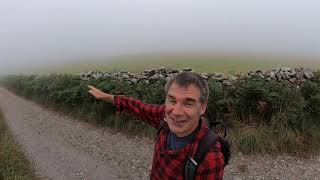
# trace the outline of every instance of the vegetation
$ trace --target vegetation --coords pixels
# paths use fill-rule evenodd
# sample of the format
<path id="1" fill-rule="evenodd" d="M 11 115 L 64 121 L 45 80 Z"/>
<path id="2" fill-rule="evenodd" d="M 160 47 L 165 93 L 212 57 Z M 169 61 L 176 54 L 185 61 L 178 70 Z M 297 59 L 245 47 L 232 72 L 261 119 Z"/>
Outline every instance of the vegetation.
<path id="1" fill-rule="evenodd" d="M 0 110 L 0 179 L 10 180 L 14 180 L 37 179 L 34 172 L 31 167 L 30 163 L 26 158 L 23 153 L 19 150 L 14 141 L 4 121 L 4 118 Z"/>
<path id="2" fill-rule="evenodd" d="M 273 153 L 310 154 L 319 152 L 320 143 L 320 73 L 316 71 L 314 79 L 306 81 L 300 88 L 285 82 L 266 81 L 258 77 L 253 77 L 238 81 L 234 86 L 225 86 L 220 82 L 209 80 L 210 93 L 208 110 L 206 116 L 210 123 L 217 121 L 222 121 L 230 127 L 229 132 L 229 139 L 233 146 L 234 150 L 239 150 L 248 153 Z M 155 130 L 146 125 L 127 116 L 115 116 L 115 109 L 112 105 L 102 101 L 98 101 L 89 95 L 87 85 L 93 85 L 107 92 L 114 94 L 122 94 L 138 98 L 147 103 L 162 104 L 165 98 L 163 91 L 165 80 L 159 81 L 148 85 L 143 82 L 132 85 L 110 79 L 101 79 L 82 81 L 78 76 L 67 74 L 52 74 L 47 76 L 23 75 L 15 75 L 9 76 L 4 79 L 3 84 L 9 89 L 25 97 L 33 99 L 45 105 L 67 113 L 85 120 L 92 123 L 106 126 L 121 130 L 131 134 L 138 134 L 143 136 L 154 137 Z"/>

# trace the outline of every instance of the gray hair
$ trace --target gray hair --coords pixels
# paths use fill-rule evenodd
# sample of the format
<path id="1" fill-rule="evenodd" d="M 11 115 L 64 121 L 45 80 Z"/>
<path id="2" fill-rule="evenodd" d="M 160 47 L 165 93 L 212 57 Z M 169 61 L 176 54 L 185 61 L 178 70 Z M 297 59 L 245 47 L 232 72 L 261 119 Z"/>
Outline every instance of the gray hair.
<path id="1" fill-rule="evenodd" d="M 203 105 L 208 100 L 209 96 L 209 89 L 207 81 L 200 75 L 198 73 L 185 71 L 180 73 L 175 76 L 171 77 L 167 82 L 165 86 L 165 93 L 167 96 L 170 86 L 174 83 L 181 87 L 187 88 L 188 87 L 192 84 L 199 88 L 200 94 L 200 101 Z"/>

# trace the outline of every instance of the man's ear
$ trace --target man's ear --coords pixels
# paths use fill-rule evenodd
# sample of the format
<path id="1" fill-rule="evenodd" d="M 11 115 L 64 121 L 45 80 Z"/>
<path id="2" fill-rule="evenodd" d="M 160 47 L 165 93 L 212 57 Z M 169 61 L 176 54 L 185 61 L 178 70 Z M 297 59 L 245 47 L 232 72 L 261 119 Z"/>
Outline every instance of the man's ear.
<path id="1" fill-rule="evenodd" d="M 202 102 L 200 112 L 202 116 L 205 112 L 207 107 L 208 102 L 207 101 L 203 103 Z"/>

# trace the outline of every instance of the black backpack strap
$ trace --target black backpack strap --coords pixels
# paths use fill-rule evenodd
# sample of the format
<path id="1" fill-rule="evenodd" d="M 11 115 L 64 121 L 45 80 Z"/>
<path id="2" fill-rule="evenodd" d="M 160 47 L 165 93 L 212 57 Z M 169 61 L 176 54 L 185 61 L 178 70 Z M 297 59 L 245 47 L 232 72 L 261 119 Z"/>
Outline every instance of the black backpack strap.
<path id="1" fill-rule="evenodd" d="M 212 145 L 217 142 L 219 138 L 217 134 L 212 130 L 210 130 L 200 142 L 199 144 L 196 152 L 194 158 L 191 157 L 191 154 L 185 165 L 185 172 L 184 174 L 185 180 L 193 180 L 198 165 L 204 158 L 206 154 L 209 150 Z"/>
<path id="2" fill-rule="evenodd" d="M 213 131 L 211 129 L 201 141 L 198 146 L 197 151 L 195 155 L 194 160 L 197 162 L 201 162 L 205 156 L 209 149 L 213 144 L 217 142 L 218 138 L 218 135 Z"/>
<path id="3" fill-rule="evenodd" d="M 154 140 L 156 141 L 159 136 L 161 131 L 165 126 L 165 121 L 164 120 L 160 120 L 160 122 L 159 126 L 157 130 L 157 135 Z"/>
<path id="4" fill-rule="evenodd" d="M 160 120 L 160 122 L 159 126 L 157 130 L 157 135 L 158 137 L 161 131 L 164 127 L 165 125 L 165 121 L 164 120 Z"/>

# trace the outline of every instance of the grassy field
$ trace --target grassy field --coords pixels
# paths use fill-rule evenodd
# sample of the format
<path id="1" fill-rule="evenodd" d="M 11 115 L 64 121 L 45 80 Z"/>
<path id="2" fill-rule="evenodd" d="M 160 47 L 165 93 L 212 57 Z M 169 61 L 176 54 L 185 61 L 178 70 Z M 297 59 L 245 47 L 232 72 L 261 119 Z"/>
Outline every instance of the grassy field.
<path id="1" fill-rule="evenodd" d="M 23 180 L 27 179 L 30 180 L 34 180 L 38 179 L 35 175 L 31 167 L 30 163 L 25 157 L 23 153 L 17 147 L 14 142 L 13 138 L 8 130 L 2 113 L 0 109 L 0 180 Z"/>
<path id="2" fill-rule="evenodd" d="M 295 59 L 284 57 L 265 57 L 243 56 L 224 56 L 197 54 L 143 54 L 141 55 L 134 55 L 118 56 L 93 59 L 87 59 L 75 61 L 72 63 L 68 63 L 47 67 L 37 69 L 33 72 L 37 74 L 46 74 L 51 72 L 66 73 L 75 73 L 84 72 L 92 70 L 97 70 L 111 72 L 122 70 L 127 70 L 134 73 L 139 73 L 146 69 L 157 68 L 162 66 L 180 69 L 190 67 L 199 72 L 220 72 L 230 74 L 245 73 L 251 70 L 255 70 L 260 69 L 264 70 L 279 67 L 311 67 L 315 69 L 320 69 L 320 61 L 314 60 Z"/>

